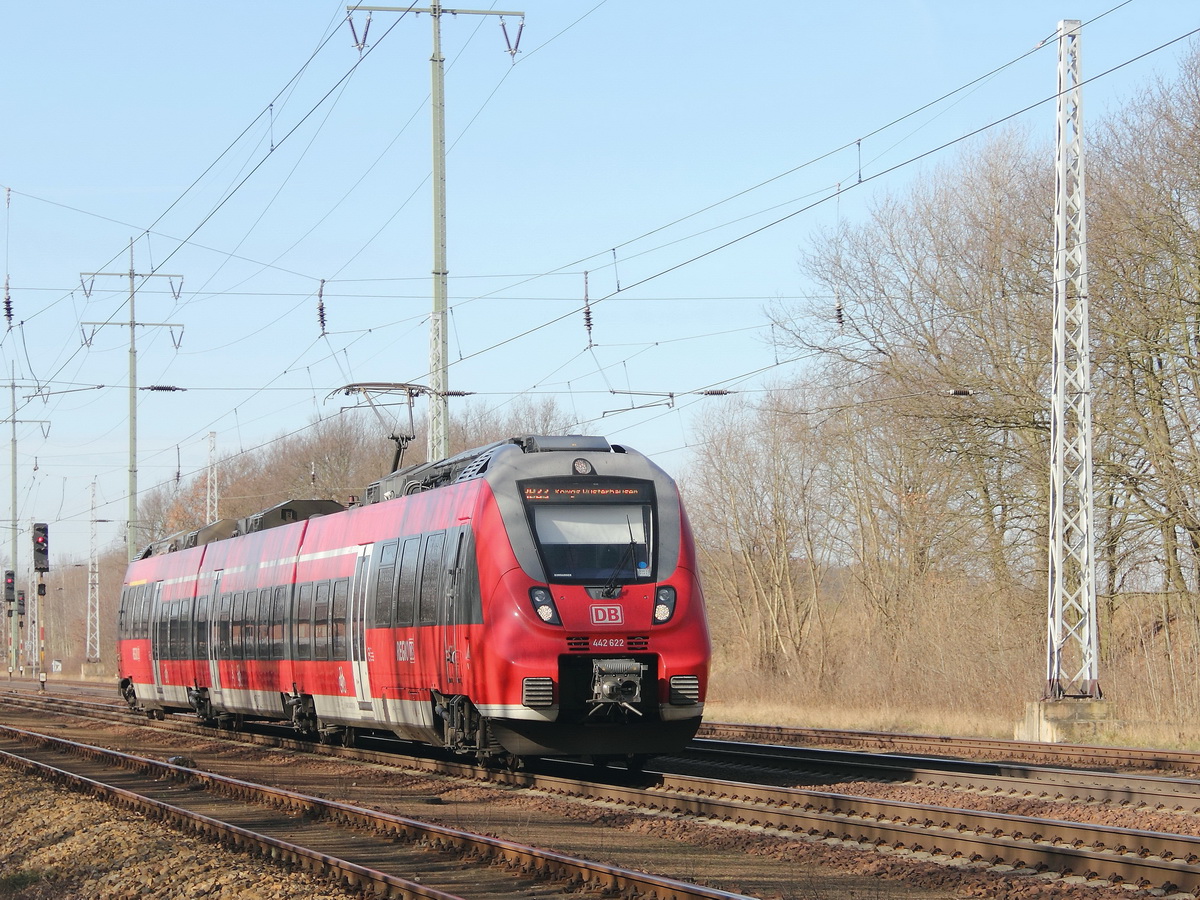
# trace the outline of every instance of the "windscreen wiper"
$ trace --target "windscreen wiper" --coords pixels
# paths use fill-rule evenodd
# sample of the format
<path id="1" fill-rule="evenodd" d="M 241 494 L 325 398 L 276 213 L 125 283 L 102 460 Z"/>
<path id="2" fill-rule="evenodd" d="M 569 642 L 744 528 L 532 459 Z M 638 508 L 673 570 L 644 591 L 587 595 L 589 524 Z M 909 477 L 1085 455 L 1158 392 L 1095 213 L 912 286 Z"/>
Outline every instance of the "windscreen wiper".
<path id="1" fill-rule="evenodd" d="M 606 599 L 615 598 L 619 593 L 619 586 L 618 581 L 623 567 L 627 561 L 631 563 L 636 550 L 636 541 L 633 533 L 630 518 L 626 516 L 627 525 L 629 532 L 630 540 L 623 553 L 601 591 L 601 596 Z"/>
<path id="2" fill-rule="evenodd" d="M 619 593 L 620 586 L 618 582 L 622 569 L 626 562 L 631 560 L 635 550 L 635 543 L 632 539 L 625 549 L 621 557 L 618 561 L 610 577 L 606 582 L 601 591 L 601 597 L 608 599 L 615 598 Z"/>

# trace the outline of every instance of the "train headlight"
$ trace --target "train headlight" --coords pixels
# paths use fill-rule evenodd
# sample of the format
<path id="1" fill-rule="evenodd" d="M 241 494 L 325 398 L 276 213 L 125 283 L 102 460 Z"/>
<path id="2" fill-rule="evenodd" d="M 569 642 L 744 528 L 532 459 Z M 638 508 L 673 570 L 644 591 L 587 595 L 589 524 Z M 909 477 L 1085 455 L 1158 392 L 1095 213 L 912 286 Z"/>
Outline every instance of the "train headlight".
<path id="1" fill-rule="evenodd" d="M 535 612 L 540 620 L 548 624 L 561 625 L 561 621 L 549 589 L 539 586 L 530 589 L 529 596 Z"/>
<path id="2" fill-rule="evenodd" d="M 674 614 L 676 601 L 676 590 L 670 586 L 661 586 L 656 590 L 653 617 L 654 624 L 663 624 L 670 620 Z"/>

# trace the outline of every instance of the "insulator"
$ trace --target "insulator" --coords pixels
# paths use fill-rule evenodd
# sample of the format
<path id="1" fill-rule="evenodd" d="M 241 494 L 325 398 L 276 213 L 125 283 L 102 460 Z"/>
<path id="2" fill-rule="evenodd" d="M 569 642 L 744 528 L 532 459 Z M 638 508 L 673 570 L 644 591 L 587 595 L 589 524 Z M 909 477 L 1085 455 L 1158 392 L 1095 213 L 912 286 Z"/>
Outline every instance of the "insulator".
<path id="1" fill-rule="evenodd" d="M 325 337 L 326 331 L 326 317 L 323 299 L 323 290 L 325 279 L 321 279 L 318 291 L 318 305 L 317 309 L 318 315 L 318 320 L 320 328 L 320 334 Z"/>
<path id="2" fill-rule="evenodd" d="M 13 313 L 11 297 L 6 295 L 4 301 L 4 306 L 5 316 L 10 326 L 11 326 L 13 318 Z"/>

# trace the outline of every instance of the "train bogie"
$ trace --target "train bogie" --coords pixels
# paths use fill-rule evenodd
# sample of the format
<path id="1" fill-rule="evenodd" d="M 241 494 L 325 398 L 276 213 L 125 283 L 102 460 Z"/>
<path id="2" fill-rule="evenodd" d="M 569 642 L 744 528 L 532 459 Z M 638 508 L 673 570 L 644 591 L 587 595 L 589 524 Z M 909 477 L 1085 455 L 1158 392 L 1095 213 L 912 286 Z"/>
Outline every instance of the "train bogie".
<path id="1" fill-rule="evenodd" d="M 709 642 L 690 531 L 674 483 L 642 455 L 594 437 L 518 438 L 390 476 L 367 490 L 368 504 L 305 519 L 301 503 L 242 521 L 236 534 L 207 542 L 182 540 L 130 564 L 119 622 L 122 693 L 147 711 L 192 710 L 205 719 L 254 718 L 289 721 L 299 730 L 325 735 L 348 729 L 376 729 L 482 756 L 573 754 L 599 756 L 659 753 L 682 747 L 698 728 L 706 689 Z"/>

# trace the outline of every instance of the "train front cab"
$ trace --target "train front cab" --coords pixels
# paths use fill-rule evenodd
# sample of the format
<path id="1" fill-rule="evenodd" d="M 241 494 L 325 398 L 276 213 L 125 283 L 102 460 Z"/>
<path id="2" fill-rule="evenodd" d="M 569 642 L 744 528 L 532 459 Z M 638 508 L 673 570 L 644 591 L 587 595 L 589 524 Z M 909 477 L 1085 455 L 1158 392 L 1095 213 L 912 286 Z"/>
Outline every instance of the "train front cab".
<path id="1" fill-rule="evenodd" d="M 553 593 L 560 625 L 535 626 L 538 630 L 558 628 L 558 634 L 526 640 L 525 646 L 552 644 L 542 662 L 532 653 L 514 663 L 511 682 L 518 694 L 517 703 L 485 708 L 496 740 L 514 755 L 567 755 L 615 757 L 676 752 L 687 744 L 700 726 L 707 679 L 706 633 L 688 608 L 699 599 L 692 577 L 676 571 L 693 584 L 682 590 L 673 578 L 676 609 L 682 616 L 676 627 L 650 625 L 658 586 L 626 591 L 617 599 L 596 597 L 586 589 L 561 587 Z M 590 621 L 596 610 L 612 619 L 595 625 Z"/>
<path id="2" fill-rule="evenodd" d="M 489 659 L 482 668 L 492 683 L 479 689 L 486 700 L 480 706 L 497 741 L 513 755 L 642 756 L 679 750 L 694 736 L 702 718 L 710 647 L 701 591 L 695 572 L 693 539 L 674 483 L 640 454 L 596 453 L 579 454 L 545 453 L 523 461 L 534 477 L 496 480 L 495 509 L 483 512 L 483 530 L 506 529 L 517 564 L 502 572 L 480 571 L 484 585 L 497 578 L 488 605 Z M 497 661 L 496 649 L 521 648 Z"/>

